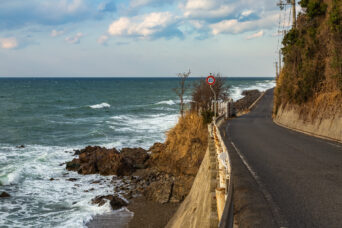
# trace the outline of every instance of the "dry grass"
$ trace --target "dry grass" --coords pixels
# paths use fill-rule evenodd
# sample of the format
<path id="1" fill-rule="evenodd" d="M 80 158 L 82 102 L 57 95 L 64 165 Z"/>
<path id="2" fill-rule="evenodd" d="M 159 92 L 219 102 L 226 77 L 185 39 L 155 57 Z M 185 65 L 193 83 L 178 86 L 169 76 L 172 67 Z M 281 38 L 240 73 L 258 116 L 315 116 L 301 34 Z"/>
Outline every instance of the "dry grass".
<path id="1" fill-rule="evenodd" d="M 177 175 L 185 174 L 186 175 L 196 175 L 198 169 L 204 156 L 207 146 L 208 133 L 207 129 L 207 125 L 203 123 L 203 118 L 195 113 L 187 112 L 184 117 L 180 117 L 177 124 L 167 134 L 167 139 L 163 146 L 159 146 L 159 150 L 153 154 L 153 162 L 160 170 Z"/>
<path id="2" fill-rule="evenodd" d="M 167 134 L 167 138 L 166 143 L 169 150 L 178 152 L 173 155 L 177 158 L 181 158 L 187 155 L 187 153 L 191 147 L 193 143 L 199 140 L 203 142 L 203 146 L 206 147 L 208 134 L 207 131 L 207 126 L 203 124 L 202 117 L 196 114 L 197 113 L 192 113 L 188 112 L 183 118 L 179 118 L 178 122 Z"/>
<path id="3" fill-rule="evenodd" d="M 273 114 L 276 115 L 280 107 L 290 106 L 296 109 L 301 114 L 301 118 L 309 121 L 318 118 L 330 118 L 338 115 L 342 115 L 342 65 L 339 67 L 341 63 L 342 38 L 340 30 L 336 31 L 332 29 L 331 19 L 332 11 L 337 9 L 340 13 L 342 10 L 342 2 L 335 0 L 323 0 L 327 7 L 326 13 L 309 18 L 305 15 L 299 16 L 297 30 L 293 30 L 285 40 L 286 46 L 283 50 L 284 56 L 284 67 L 277 81 L 277 85 L 275 91 L 274 107 Z M 313 0 L 308 1 L 313 3 Z M 334 6 L 333 2 L 337 3 Z"/>

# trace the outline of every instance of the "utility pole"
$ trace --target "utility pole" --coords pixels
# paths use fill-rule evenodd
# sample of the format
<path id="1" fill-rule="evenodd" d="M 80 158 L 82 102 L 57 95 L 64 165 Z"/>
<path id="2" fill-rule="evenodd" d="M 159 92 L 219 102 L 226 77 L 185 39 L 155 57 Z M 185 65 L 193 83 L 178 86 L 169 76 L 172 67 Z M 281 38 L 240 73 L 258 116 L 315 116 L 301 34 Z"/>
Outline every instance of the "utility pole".
<path id="1" fill-rule="evenodd" d="M 281 73 L 282 65 L 282 57 L 281 48 L 279 51 L 279 75 Z"/>
<path id="2" fill-rule="evenodd" d="M 293 28 L 296 28 L 296 23 L 297 25 L 296 20 L 296 0 L 286 0 L 286 2 L 282 0 L 279 0 L 279 3 L 276 4 L 281 8 L 279 9 L 283 10 L 286 5 L 292 5 L 292 14 L 293 24 Z"/>
<path id="3" fill-rule="evenodd" d="M 296 20 L 296 0 L 292 0 L 291 5 L 292 3 L 292 10 L 293 24 L 293 28 L 296 28 L 296 23 L 297 25 Z"/>

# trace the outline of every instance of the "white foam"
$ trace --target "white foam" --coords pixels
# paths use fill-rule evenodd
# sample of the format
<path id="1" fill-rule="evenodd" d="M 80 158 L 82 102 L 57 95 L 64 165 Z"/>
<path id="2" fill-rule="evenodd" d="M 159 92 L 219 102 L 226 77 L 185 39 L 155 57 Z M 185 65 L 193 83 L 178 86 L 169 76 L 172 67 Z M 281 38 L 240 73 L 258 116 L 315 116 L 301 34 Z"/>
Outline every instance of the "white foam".
<path id="1" fill-rule="evenodd" d="M 159 105 L 163 104 L 170 105 L 175 105 L 176 104 L 175 101 L 171 100 L 166 100 L 168 101 L 161 101 L 155 104 Z"/>
<path id="2" fill-rule="evenodd" d="M 114 140 L 122 142 L 119 148 L 126 147 L 139 147 L 148 148 L 154 143 L 158 141 L 164 141 L 166 136 L 165 137 L 165 132 L 174 126 L 179 118 L 179 114 L 153 114 L 151 115 L 142 115 L 138 116 L 130 115 L 120 115 L 111 117 L 106 123 L 111 130 L 118 132 L 121 138 Z M 132 133 L 134 133 L 134 137 L 132 137 Z M 114 145 L 109 143 L 106 145 Z"/>
<path id="3" fill-rule="evenodd" d="M 111 105 L 107 103 L 102 103 L 100 104 L 92 105 L 88 106 L 93 109 L 98 109 L 107 108 L 111 107 Z"/>
<path id="4" fill-rule="evenodd" d="M 100 207 L 91 204 L 91 199 L 98 195 L 106 195 L 114 193 L 113 184 L 111 184 L 111 176 L 89 175 L 82 176 L 75 172 L 69 172 L 65 169 L 65 165 L 59 165 L 62 163 L 73 159 L 72 153 L 66 152 L 77 148 L 73 147 L 41 146 L 39 145 L 25 145 L 25 149 L 20 149 L 0 144 L 0 154 L 2 158 L 7 153 L 7 160 L 5 164 L 0 166 L 0 175 L 3 186 L 16 200 L 4 201 L 0 210 L 1 217 L 0 226 L 5 225 L 3 222 L 8 221 L 19 227 L 30 227 L 34 221 L 34 227 L 84 227 L 85 223 L 93 216 L 97 214 L 109 213 L 113 213 L 108 203 Z M 101 180 L 101 184 L 89 184 L 96 180 Z M 77 178 L 76 182 L 68 181 L 67 178 Z M 94 190 L 87 192 L 90 188 L 94 188 Z M 33 222 L 32 217 L 37 217 Z M 50 178 L 56 179 L 50 182 Z"/>
<path id="5" fill-rule="evenodd" d="M 269 80 L 265 82 L 259 82 L 253 85 L 233 86 L 231 87 L 230 92 L 230 97 L 235 101 L 240 99 L 244 97 L 241 93 L 245 90 L 255 90 L 255 89 L 260 91 L 263 92 L 271 88 L 275 87 L 276 83 L 275 84 L 275 80 Z"/>

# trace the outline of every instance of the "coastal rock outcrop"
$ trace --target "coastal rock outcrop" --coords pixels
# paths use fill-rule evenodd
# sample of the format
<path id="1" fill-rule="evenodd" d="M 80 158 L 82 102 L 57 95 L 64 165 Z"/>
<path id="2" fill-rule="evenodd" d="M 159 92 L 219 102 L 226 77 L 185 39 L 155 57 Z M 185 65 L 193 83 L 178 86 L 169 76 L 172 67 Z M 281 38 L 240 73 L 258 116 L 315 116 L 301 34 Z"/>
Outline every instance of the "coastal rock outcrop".
<path id="1" fill-rule="evenodd" d="M 0 198 L 8 198 L 12 196 L 6 192 L 2 192 L 0 195 Z"/>
<path id="2" fill-rule="evenodd" d="M 207 126 L 203 123 L 203 119 L 196 114 L 188 113 L 182 118 L 180 118 L 176 126 L 167 133 L 167 139 L 165 143 L 156 143 L 147 151 L 141 148 L 124 148 L 119 151 L 114 148 L 110 149 L 94 146 L 89 146 L 81 150 L 76 150 L 75 153 L 78 157 L 65 164 L 68 170 L 76 171 L 81 174 L 91 174 L 98 173 L 102 175 L 110 175 L 125 176 L 120 178 L 123 182 L 128 181 L 128 185 L 117 183 L 115 190 L 125 197 L 130 198 L 143 195 L 148 199 L 162 204 L 169 203 L 178 203 L 184 200 L 190 190 L 205 153 L 208 139 Z M 100 205 L 106 198 L 102 197 L 94 200 L 94 202 Z M 129 182 L 126 176 L 131 176 Z"/>
<path id="3" fill-rule="evenodd" d="M 102 147 L 94 146 L 95 147 L 89 146 L 84 149 L 76 151 L 74 153 L 80 157 L 75 158 L 71 161 L 66 163 L 66 168 L 72 171 L 76 171 L 81 174 L 93 174 L 98 173 L 102 175 L 115 175 L 124 176 L 132 174 L 137 168 L 144 167 L 144 163 L 148 158 L 147 151 L 141 148 L 125 148 L 120 152 L 114 148 L 108 149 Z"/>
<path id="4" fill-rule="evenodd" d="M 99 206 L 103 206 L 106 202 L 108 199 L 113 210 L 116 210 L 128 205 L 126 201 L 117 196 L 113 195 L 107 195 L 105 196 L 98 196 L 93 199 L 92 200 L 92 204 L 98 204 Z"/>
<path id="5" fill-rule="evenodd" d="M 262 93 L 258 90 L 244 90 L 242 93 L 242 94 L 244 97 L 240 99 L 235 102 L 234 103 L 234 107 L 237 113 L 238 112 L 242 112 L 248 110 L 251 105 L 258 99 L 261 94 Z"/>

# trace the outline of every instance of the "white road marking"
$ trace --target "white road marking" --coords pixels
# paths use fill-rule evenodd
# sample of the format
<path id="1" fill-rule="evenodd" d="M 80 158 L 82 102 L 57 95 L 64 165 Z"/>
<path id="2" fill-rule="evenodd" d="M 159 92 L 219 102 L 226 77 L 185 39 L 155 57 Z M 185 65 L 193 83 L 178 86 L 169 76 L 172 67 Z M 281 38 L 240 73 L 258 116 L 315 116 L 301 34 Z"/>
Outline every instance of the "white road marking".
<path id="1" fill-rule="evenodd" d="M 271 195 L 267 190 L 265 186 L 261 181 L 259 176 L 257 174 L 248 163 L 244 156 L 235 145 L 231 140 L 231 143 L 239 156 L 244 164 L 255 180 L 259 186 L 259 187 L 265 198 L 269 204 L 270 208 L 275 219 L 277 224 L 281 227 L 279 228 L 286 228 L 288 227 L 288 223 L 286 219 L 281 215 L 280 210 L 280 209 L 274 201 Z"/>

